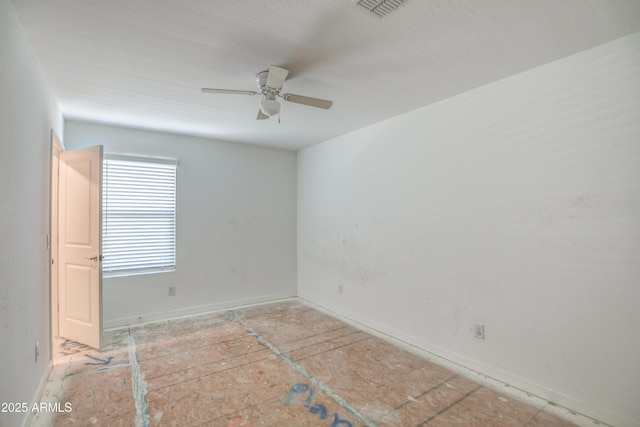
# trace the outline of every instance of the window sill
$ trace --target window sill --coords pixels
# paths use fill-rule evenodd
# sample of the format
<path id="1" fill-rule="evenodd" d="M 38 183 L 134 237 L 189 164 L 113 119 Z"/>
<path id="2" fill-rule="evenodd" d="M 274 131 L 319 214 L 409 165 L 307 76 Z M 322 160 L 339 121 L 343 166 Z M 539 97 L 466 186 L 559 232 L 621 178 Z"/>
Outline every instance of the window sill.
<path id="1" fill-rule="evenodd" d="M 115 272 L 105 273 L 103 271 L 103 279 L 113 278 L 144 275 L 163 273 L 176 272 L 175 268 L 165 268 L 167 269 L 147 270 L 131 270 Z"/>

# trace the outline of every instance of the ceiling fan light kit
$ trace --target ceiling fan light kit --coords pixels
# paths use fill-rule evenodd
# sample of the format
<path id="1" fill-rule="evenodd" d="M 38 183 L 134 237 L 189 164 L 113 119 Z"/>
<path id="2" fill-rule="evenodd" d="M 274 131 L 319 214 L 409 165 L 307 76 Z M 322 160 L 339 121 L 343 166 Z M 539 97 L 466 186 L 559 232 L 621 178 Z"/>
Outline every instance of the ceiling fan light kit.
<path id="1" fill-rule="evenodd" d="M 258 114 L 256 120 L 262 120 L 267 119 L 280 113 L 281 105 L 275 97 L 279 97 L 286 101 L 310 106 L 318 108 L 328 109 L 332 106 L 332 101 L 288 93 L 280 94 L 282 87 L 290 71 L 280 67 L 272 65 L 267 69 L 256 74 L 256 82 L 258 87 L 258 91 L 254 91 L 223 89 L 201 88 L 202 93 L 231 94 L 256 95 L 263 95 Z"/>
<path id="2" fill-rule="evenodd" d="M 278 115 L 280 111 L 280 104 L 277 100 L 273 99 L 270 99 L 264 98 L 261 104 L 261 109 L 262 113 L 270 117 L 276 115 Z"/>

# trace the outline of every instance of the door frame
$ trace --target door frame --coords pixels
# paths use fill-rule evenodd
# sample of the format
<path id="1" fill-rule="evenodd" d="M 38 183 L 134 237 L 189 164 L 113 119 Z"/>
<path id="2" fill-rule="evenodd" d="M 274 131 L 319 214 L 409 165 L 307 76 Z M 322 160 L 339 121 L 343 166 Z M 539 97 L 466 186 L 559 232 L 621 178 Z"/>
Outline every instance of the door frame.
<path id="1" fill-rule="evenodd" d="M 48 237 L 49 250 L 50 296 L 50 310 L 51 318 L 50 320 L 51 358 L 53 358 L 53 339 L 59 336 L 59 293 L 58 250 L 58 213 L 59 167 L 59 157 L 64 148 L 59 138 L 53 129 L 51 131 L 51 153 L 50 188 L 50 233 Z"/>

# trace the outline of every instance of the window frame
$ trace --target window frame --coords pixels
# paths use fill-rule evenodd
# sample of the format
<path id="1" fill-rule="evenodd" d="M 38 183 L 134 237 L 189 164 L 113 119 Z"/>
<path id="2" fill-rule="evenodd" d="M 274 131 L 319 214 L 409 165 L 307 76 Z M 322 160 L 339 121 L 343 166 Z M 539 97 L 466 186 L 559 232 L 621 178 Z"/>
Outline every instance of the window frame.
<path id="1" fill-rule="evenodd" d="M 102 239 L 102 249 L 103 259 L 101 267 L 103 277 L 107 278 L 159 273 L 175 271 L 177 260 L 177 177 L 178 161 L 174 159 L 147 157 L 105 153 L 103 160 L 102 201 L 102 221 L 101 225 Z M 109 250 L 109 230 L 116 226 L 109 223 L 110 215 L 119 215 L 113 213 L 116 209 L 108 209 L 109 198 L 113 199 L 113 195 L 109 193 L 109 162 L 114 166 L 118 164 L 129 163 L 133 166 L 139 164 L 156 165 L 159 169 L 167 169 L 166 165 L 173 170 L 172 190 L 165 195 L 173 194 L 173 207 L 169 210 L 172 214 L 172 236 L 169 232 L 171 248 L 168 252 L 170 256 L 165 260 L 173 262 L 155 262 L 163 265 L 144 265 L 140 262 L 136 263 L 112 265 L 109 261 L 109 256 L 115 256 L 118 252 Z M 143 212 L 132 213 L 136 210 L 132 209 L 127 213 L 120 211 L 120 216 L 145 216 Z M 158 210 L 150 215 L 161 215 L 167 211 Z M 118 253 L 122 254 L 128 252 L 124 250 Z M 144 237 L 141 244 L 145 245 Z M 111 185 L 115 185 L 112 179 Z M 146 264 L 154 264 L 149 262 Z"/>

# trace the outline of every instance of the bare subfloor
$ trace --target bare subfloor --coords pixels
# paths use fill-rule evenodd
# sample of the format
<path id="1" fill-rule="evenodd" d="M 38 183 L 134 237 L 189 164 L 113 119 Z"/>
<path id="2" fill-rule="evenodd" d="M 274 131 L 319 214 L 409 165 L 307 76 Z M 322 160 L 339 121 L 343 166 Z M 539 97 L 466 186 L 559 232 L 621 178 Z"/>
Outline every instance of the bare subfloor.
<path id="1" fill-rule="evenodd" d="M 295 301 L 258 306 L 217 314 L 170 320 L 111 331 L 106 334 L 106 350 L 98 352 L 69 341 L 60 340 L 56 364 L 61 381 L 55 394 L 61 405 L 54 418 L 54 426 L 211 426 L 230 427 L 253 426 L 516 426 L 574 426 L 546 411 L 543 405 L 531 405 L 502 394 Z"/>

